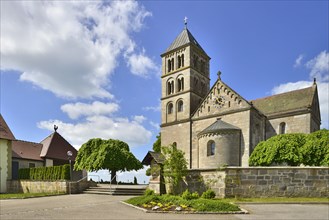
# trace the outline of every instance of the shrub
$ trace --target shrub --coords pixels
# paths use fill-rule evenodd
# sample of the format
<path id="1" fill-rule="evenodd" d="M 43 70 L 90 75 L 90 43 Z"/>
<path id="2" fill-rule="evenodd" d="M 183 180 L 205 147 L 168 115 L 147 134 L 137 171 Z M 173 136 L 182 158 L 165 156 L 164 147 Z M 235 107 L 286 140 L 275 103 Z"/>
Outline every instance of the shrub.
<path id="1" fill-rule="evenodd" d="M 208 191 L 203 192 L 202 196 L 201 197 L 205 199 L 210 199 L 215 198 L 216 195 L 214 191 L 210 189 L 206 190 Z"/>
<path id="2" fill-rule="evenodd" d="M 154 191 L 150 189 L 146 189 L 144 193 L 145 196 L 153 195 L 156 193 Z"/>
<path id="3" fill-rule="evenodd" d="M 196 192 L 192 193 L 188 191 L 190 190 L 186 189 L 182 194 L 181 197 L 186 200 L 198 199 L 199 198 L 199 194 Z"/>
<path id="4" fill-rule="evenodd" d="M 45 167 L 27 168 L 19 169 L 19 179 L 41 180 L 69 180 L 70 178 L 70 165 L 66 164 L 62 166 Z"/>

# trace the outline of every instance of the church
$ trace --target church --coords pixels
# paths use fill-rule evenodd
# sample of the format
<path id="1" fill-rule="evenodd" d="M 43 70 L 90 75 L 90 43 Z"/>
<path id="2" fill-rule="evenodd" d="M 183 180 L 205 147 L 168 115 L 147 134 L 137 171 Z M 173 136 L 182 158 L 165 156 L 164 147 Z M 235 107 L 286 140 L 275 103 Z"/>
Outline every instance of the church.
<path id="1" fill-rule="evenodd" d="M 321 122 L 318 95 L 316 81 L 307 88 L 297 90 L 253 100 L 247 100 L 222 80 L 219 71 L 217 81 L 211 86 L 209 67 L 210 58 L 186 26 L 161 56 L 162 60 L 162 74 L 161 79 L 162 83 L 161 102 L 161 146 L 173 145 L 184 152 L 190 169 L 211 169 L 223 166 L 237 166 L 248 167 L 248 158 L 257 144 L 275 135 L 287 133 L 310 133 L 320 129 Z"/>

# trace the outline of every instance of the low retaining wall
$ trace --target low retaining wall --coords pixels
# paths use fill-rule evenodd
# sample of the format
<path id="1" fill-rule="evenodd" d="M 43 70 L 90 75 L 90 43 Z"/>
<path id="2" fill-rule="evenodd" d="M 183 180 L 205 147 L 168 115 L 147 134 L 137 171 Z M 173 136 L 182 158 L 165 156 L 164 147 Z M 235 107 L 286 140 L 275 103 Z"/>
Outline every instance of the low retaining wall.
<path id="1" fill-rule="evenodd" d="M 63 181 L 38 181 L 18 180 L 10 180 L 12 181 L 7 181 L 7 192 L 10 193 L 74 193 L 79 193 L 92 186 L 96 184 L 94 182 L 86 181 L 77 182 Z"/>
<path id="2" fill-rule="evenodd" d="M 195 169 L 189 170 L 188 174 L 181 186 L 181 191 L 188 189 L 192 192 L 197 192 L 200 194 L 210 188 L 215 191 L 217 197 L 223 198 L 228 197 L 329 197 L 329 167 L 229 167 L 218 170 L 219 169 Z"/>

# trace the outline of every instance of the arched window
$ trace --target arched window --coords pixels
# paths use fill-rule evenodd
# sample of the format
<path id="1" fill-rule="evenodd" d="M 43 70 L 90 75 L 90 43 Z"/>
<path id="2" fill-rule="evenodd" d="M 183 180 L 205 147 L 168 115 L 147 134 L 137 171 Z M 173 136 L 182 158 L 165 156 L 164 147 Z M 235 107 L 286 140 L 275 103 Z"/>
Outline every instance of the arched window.
<path id="1" fill-rule="evenodd" d="M 215 155 L 215 142 L 212 140 L 210 140 L 207 144 L 207 156 L 210 156 Z"/>
<path id="2" fill-rule="evenodd" d="M 174 141 L 172 145 L 174 150 L 177 150 L 177 143 L 175 142 Z"/>
<path id="3" fill-rule="evenodd" d="M 181 57 L 181 67 L 184 67 L 184 54 L 182 54 Z"/>
<path id="4" fill-rule="evenodd" d="M 171 70 L 174 71 L 174 58 L 172 58 L 171 61 Z"/>
<path id="5" fill-rule="evenodd" d="M 177 105 L 178 111 L 179 112 L 183 112 L 183 101 L 181 100 L 179 100 Z"/>
<path id="6" fill-rule="evenodd" d="M 171 72 L 171 60 L 168 60 L 168 72 Z"/>
<path id="7" fill-rule="evenodd" d="M 185 90 L 184 89 L 184 78 L 182 77 L 177 79 L 178 92 Z"/>
<path id="8" fill-rule="evenodd" d="M 285 122 L 281 122 L 279 126 L 279 134 L 285 134 L 286 130 L 286 123 Z"/>
<path id="9" fill-rule="evenodd" d="M 167 109 L 168 114 L 172 114 L 173 112 L 173 105 L 174 104 L 170 103 L 168 105 L 168 111 Z"/>
<path id="10" fill-rule="evenodd" d="M 167 81 L 167 94 L 169 95 L 174 93 L 174 81 L 175 80 L 171 79 Z"/>
<path id="11" fill-rule="evenodd" d="M 178 68 L 182 67 L 181 66 L 181 56 L 178 56 Z"/>

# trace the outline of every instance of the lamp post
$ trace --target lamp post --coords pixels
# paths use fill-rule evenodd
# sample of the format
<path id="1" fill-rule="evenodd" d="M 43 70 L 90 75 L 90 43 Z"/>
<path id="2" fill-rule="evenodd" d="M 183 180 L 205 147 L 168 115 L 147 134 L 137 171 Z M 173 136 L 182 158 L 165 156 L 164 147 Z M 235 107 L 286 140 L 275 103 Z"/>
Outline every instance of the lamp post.
<path id="1" fill-rule="evenodd" d="M 72 151 L 67 151 L 67 155 L 69 160 L 70 168 L 70 181 L 73 180 L 72 179 L 72 175 L 71 162 L 71 158 L 73 154 Z M 71 194 L 71 181 L 70 183 L 69 181 L 69 194 Z"/>

